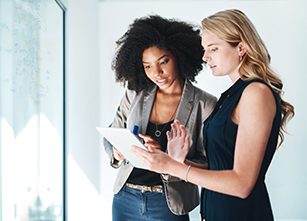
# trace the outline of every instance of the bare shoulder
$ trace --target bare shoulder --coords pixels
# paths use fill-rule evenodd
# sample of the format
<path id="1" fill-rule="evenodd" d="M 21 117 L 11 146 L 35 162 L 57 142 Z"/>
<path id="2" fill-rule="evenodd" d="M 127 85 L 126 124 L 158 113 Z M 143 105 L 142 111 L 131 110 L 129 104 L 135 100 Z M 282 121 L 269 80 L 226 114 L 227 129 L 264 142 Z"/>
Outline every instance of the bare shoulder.
<path id="1" fill-rule="evenodd" d="M 250 100 L 259 101 L 270 102 L 274 102 L 275 100 L 273 93 L 270 87 L 267 85 L 263 83 L 259 82 L 253 82 L 247 86 L 243 92 L 242 97 L 243 98 Z"/>
<path id="2" fill-rule="evenodd" d="M 265 110 L 272 113 L 275 113 L 276 109 L 276 102 L 272 91 L 270 87 L 267 85 L 263 83 L 259 82 L 253 82 L 248 85 L 245 89 L 242 94 L 241 101 L 240 100 L 241 105 L 245 107 L 250 109 L 252 111 L 263 111 Z"/>

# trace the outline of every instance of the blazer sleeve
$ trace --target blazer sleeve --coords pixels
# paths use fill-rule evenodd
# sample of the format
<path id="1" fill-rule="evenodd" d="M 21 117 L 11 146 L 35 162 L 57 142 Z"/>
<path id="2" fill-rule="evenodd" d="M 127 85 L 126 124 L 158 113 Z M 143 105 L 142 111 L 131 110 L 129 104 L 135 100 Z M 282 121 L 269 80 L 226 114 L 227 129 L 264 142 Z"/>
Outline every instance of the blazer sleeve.
<path id="1" fill-rule="evenodd" d="M 202 164 L 207 163 L 206 155 L 204 147 L 203 130 L 204 122 L 211 113 L 213 110 L 216 104 L 217 100 L 217 98 L 210 94 L 206 93 L 202 96 L 202 98 L 199 103 L 199 110 L 196 112 L 199 113 L 196 118 L 197 126 L 195 127 L 199 128 L 196 132 L 198 133 L 196 137 L 195 143 L 195 147 L 196 157 L 190 157 L 188 154 L 187 159 L 188 159 L 196 163 Z"/>
<path id="2" fill-rule="evenodd" d="M 132 102 L 136 96 L 136 92 L 127 89 L 116 111 L 116 113 L 112 123 L 108 126 L 110 127 L 125 128 L 127 127 L 127 117 L 129 113 L 131 106 Z M 110 161 L 110 165 L 114 168 L 119 168 L 122 162 L 116 160 L 113 155 L 113 147 L 111 143 L 109 142 L 104 138 L 103 137 L 103 142 L 105 149 L 106 152 L 109 157 Z"/>

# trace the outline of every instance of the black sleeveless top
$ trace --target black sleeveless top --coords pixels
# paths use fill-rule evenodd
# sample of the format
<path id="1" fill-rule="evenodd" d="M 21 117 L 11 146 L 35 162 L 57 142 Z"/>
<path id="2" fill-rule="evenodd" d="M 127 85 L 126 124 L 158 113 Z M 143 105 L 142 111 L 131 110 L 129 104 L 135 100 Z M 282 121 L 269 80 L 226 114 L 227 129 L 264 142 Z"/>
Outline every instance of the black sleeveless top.
<path id="1" fill-rule="evenodd" d="M 205 189 L 202 189 L 201 198 L 201 218 L 207 221 L 273 221 L 273 216 L 269 198 L 265 183 L 265 175 L 269 166 L 276 149 L 281 121 L 281 107 L 279 95 L 272 89 L 276 103 L 276 112 L 263 160 L 255 186 L 248 197 L 244 199 Z M 214 110 L 204 123 L 203 135 L 204 137 L 204 145 L 207 155 L 209 170 L 229 170 L 233 169 L 234 155 L 237 131 L 238 127 L 231 119 L 231 115 L 232 111 L 237 104 L 245 88 L 251 83 L 256 81 L 264 83 L 263 81 L 259 80 L 244 81 L 240 79 L 227 90 L 223 93 L 218 101 Z"/>
<path id="2" fill-rule="evenodd" d="M 144 169 L 134 168 L 127 180 L 127 183 L 130 183 L 140 185 L 145 185 L 149 186 L 158 185 L 162 185 L 163 183 L 161 179 L 160 174 L 147 170 Z M 148 135 L 155 139 L 160 145 L 161 146 L 161 150 L 165 152 L 166 150 L 167 145 L 167 141 L 166 132 L 170 130 L 171 128 L 171 123 L 173 123 L 173 121 L 160 125 L 157 125 L 158 129 L 162 131 L 160 136 L 159 137 L 155 136 L 156 127 L 156 124 L 154 124 L 149 121 L 148 126 L 146 131 L 146 135 Z"/>

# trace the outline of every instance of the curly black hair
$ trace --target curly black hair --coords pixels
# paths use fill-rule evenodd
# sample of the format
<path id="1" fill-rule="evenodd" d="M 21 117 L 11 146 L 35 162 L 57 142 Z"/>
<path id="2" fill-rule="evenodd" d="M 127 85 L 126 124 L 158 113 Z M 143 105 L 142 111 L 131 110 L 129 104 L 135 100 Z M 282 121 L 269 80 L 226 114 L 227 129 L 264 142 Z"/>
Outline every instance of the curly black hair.
<path id="1" fill-rule="evenodd" d="M 118 49 L 114 57 L 112 64 L 112 70 L 114 70 L 116 74 L 116 82 L 121 82 L 125 87 L 126 81 L 128 84 L 128 89 L 136 91 L 137 93 L 148 87 L 154 83 L 146 76 L 142 62 L 142 55 L 144 50 L 150 47 L 155 46 L 162 49 L 171 51 L 176 58 L 179 72 L 179 74 L 184 80 L 187 79 L 193 82 L 195 81 L 195 76 L 202 70 L 203 59 L 202 61 L 203 50 L 201 43 L 200 29 L 194 25 L 173 19 L 167 19 L 157 15 L 150 15 L 137 19 L 131 24 L 126 32 L 116 43 L 118 45 Z"/>

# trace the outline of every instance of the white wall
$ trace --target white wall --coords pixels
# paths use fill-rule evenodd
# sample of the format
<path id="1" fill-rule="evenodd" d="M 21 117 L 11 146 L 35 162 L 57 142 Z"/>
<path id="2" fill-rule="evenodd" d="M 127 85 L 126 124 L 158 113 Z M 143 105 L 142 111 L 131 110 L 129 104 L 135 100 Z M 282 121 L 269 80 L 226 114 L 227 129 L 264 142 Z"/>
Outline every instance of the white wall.
<path id="1" fill-rule="evenodd" d="M 98 45 L 99 41 L 98 28 L 98 0 L 68 0 L 67 8 L 67 62 L 66 85 L 66 94 L 67 98 L 66 103 L 66 135 L 68 155 L 67 168 L 68 166 L 67 176 L 68 202 L 68 220 L 72 221 L 87 220 L 107 220 L 104 215 L 107 206 L 101 193 L 100 167 L 101 161 L 100 155 L 101 151 L 101 144 L 99 135 L 95 128 L 99 123 L 100 116 L 99 107 L 99 74 L 99 57 Z"/>
<path id="2" fill-rule="evenodd" d="M 304 65 L 307 61 L 307 47 L 306 43 L 307 35 L 307 17 L 306 13 L 307 5 L 306 1 L 180 1 L 176 2 L 172 1 L 154 2 L 156 1 L 106 2 L 101 1 L 99 5 L 99 27 L 100 33 L 99 37 L 100 81 L 100 104 L 102 125 L 108 125 L 112 120 L 117 106 L 123 94 L 124 89 L 114 82 L 114 74 L 110 68 L 112 57 L 114 53 L 115 42 L 126 30 L 128 26 L 136 18 L 154 13 L 167 17 L 173 17 L 199 24 L 203 18 L 220 10 L 231 8 L 238 8 L 245 12 L 253 22 L 265 42 L 272 57 L 272 66 L 280 75 L 285 84 L 284 88 L 285 92 L 284 98 L 289 101 L 295 106 L 296 116 L 288 125 L 288 129 L 292 136 L 286 135 L 286 139 L 282 147 L 277 151 L 267 174 L 266 180 L 276 220 L 307 220 L 307 158 L 306 145 L 307 119 L 305 115 L 307 107 L 305 85 L 307 81 Z M 205 70 L 197 77 L 198 82 L 197 86 L 219 97 L 220 93 L 229 87 L 231 83 L 228 78 L 213 78 L 209 70 Z M 101 170 L 102 177 L 108 177 L 110 182 L 101 183 L 102 193 L 107 199 L 107 203 L 111 204 L 112 194 L 112 181 L 117 173 L 109 167 L 106 154 L 102 155 Z M 193 217 L 198 221 L 198 216 L 193 213 Z"/>

